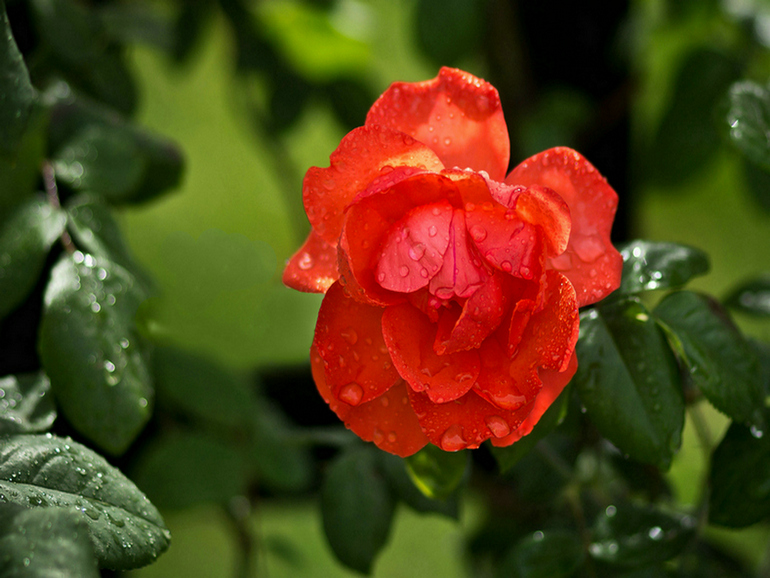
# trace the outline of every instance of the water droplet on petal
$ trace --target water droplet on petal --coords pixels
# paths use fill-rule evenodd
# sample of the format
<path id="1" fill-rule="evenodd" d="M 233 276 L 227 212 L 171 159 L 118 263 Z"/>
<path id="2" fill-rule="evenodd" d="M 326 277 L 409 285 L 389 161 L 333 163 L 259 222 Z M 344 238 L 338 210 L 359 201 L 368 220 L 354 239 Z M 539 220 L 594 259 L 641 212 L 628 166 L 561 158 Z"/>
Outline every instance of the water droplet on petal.
<path id="1" fill-rule="evenodd" d="M 398 440 L 397 439 L 396 433 L 391 431 L 391 432 L 388 433 L 387 438 L 390 443 L 394 443 Z"/>
<path id="2" fill-rule="evenodd" d="M 508 261 L 503 261 L 501 264 L 502 271 L 503 270 L 507 272 L 511 272 L 512 270 L 512 264 Z"/>
<path id="3" fill-rule="evenodd" d="M 435 225 L 430 225 L 428 231 L 429 236 L 431 237 L 435 237 L 437 233 L 437 229 Z"/>
<path id="4" fill-rule="evenodd" d="M 388 398 L 383 396 L 382 398 L 381 396 L 381 405 L 384 407 L 388 407 L 389 405 L 389 400 Z"/>
<path id="5" fill-rule="evenodd" d="M 419 243 L 409 248 L 408 255 L 412 260 L 417 261 L 423 257 L 425 253 L 426 249 L 425 244 Z"/>
<path id="6" fill-rule="evenodd" d="M 351 345 L 355 345 L 358 340 L 358 336 L 356 331 L 351 327 L 343 331 L 340 335 Z"/>
<path id="7" fill-rule="evenodd" d="M 440 443 L 441 448 L 446 451 L 457 451 L 467 447 L 467 443 L 463 436 L 463 428 L 458 424 L 452 424 L 444 433 L 441 438 Z"/>
<path id="8" fill-rule="evenodd" d="M 402 265 L 399 270 L 399 274 L 403 277 L 407 277 L 409 274 L 409 269 L 406 265 Z"/>
<path id="9" fill-rule="evenodd" d="M 356 406 L 359 405 L 363 397 L 363 391 L 360 385 L 354 382 L 352 382 L 345 385 L 340 389 L 338 397 L 340 400 L 352 406 Z"/>
<path id="10" fill-rule="evenodd" d="M 494 415 L 486 418 L 485 417 L 485 421 L 490 430 L 495 437 L 500 438 L 504 437 L 510 434 L 510 426 L 503 418 L 499 416 Z"/>
<path id="11" fill-rule="evenodd" d="M 302 270 L 308 270 L 312 268 L 314 264 L 313 258 L 311 257 L 309 253 L 305 252 L 300 257 L 298 261 L 298 267 Z"/>
<path id="12" fill-rule="evenodd" d="M 384 272 L 380 272 L 377 277 L 379 283 L 385 282 L 386 276 Z"/>

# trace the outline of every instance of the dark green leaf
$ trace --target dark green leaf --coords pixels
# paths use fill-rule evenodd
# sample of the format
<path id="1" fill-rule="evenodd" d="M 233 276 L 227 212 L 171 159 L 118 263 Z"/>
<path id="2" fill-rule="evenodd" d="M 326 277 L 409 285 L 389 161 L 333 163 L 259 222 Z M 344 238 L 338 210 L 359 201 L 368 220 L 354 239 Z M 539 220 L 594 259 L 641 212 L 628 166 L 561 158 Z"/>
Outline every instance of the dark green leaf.
<path id="1" fill-rule="evenodd" d="M 67 438 L 60 438 L 48 434 L 7 436 L 0 439 L 0 506 L 15 504 L 26 507 L 57 508 L 76 513 L 87 523 L 95 552 L 101 566 L 116 569 L 129 569 L 150 563 L 168 547 L 170 536 L 158 511 L 137 488 L 134 484 L 103 458 L 87 448 Z"/>
<path id="2" fill-rule="evenodd" d="M 322 488 L 321 502 L 324 530 L 330 545 L 339 560 L 354 570 L 369 574 L 375 558 L 387 541 L 395 509 L 395 503 L 385 480 L 377 470 L 375 453 L 369 448 L 359 447 L 342 454 L 329 466 Z"/>
<path id="3" fill-rule="evenodd" d="M 743 527 L 751 525 L 770 516 L 770 437 L 763 431 L 754 427 L 750 428 L 737 423 L 733 423 L 714 452 L 712 459 L 710 475 L 709 522 L 730 527 Z"/>
<path id="4" fill-rule="evenodd" d="M 174 24 L 172 53 L 175 60 L 180 63 L 187 61 L 195 48 L 199 43 L 205 25 L 209 22 L 214 4 L 213 0 L 188 0 L 179 6 L 179 13 Z"/>
<path id="5" fill-rule="evenodd" d="M 546 411 L 529 434 L 507 447 L 497 447 L 490 445 L 490 449 L 495 458 L 502 474 L 518 463 L 521 458 L 532 450 L 538 442 L 551 432 L 564 419 L 567 409 L 571 389 L 565 389 Z"/>
<path id="6" fill-rule="evenodd" d="M 737 82 L 730 87 L 728 95 L 729 105 L 724 121 L 724 129 L 728 133 L 730 142 L 752 162 L 765 170 L 770 172 L 770 147 L 768 147 L 768 134 L 770 130 L 770 90 L 749 80 Z"/>
<path id="7" fill-rule="evenodd" d="M 75 99 L 66 85 L 59 83 L 51 92 L 50 98 L 54 100 L 50 131 L 54 165 L 59 179 L 76 190 L 97 193 L 112 204 L 144 202 L 180 184 L 183 167 L 182 153 L 172 142 L 143 130 L 128 123 L 118 115 L 98 104 L 84 99 Z"/>
<path id="8" fill-rule="evenodd" d="M 47 115 L 41 111 L 39 114 L 33 114 L 29 121 L 28 126 L 21 139 L 15 156 L 9 157 L 0 154 L 0 219 L 4 219 L 17 204 L 30 197 L 36 192 L 41 176 L 41 167 L 46 147 L 45 130 L 47 123 Z"/>
<path id="9" fill-rule="evenodd" d="M 242 455 L 232 443 L 225 443 L 207 435 L 190 432 L 182 435 L 167 436 L 156 440 L 142 455 L 133 476 L 155 505 L 163 509 L 181 509 L 205 502 L 225 503 L 233 497 L 242 494 L 246 489 L 246 471 Z"/>
<path id="10" fill-rule="evenodd" d="M 261 483 L 270 489 L 296 491 L 306 489 L 312 478 L 312 466 L 309 452 L 306 446 L 300 445 L 293 441 L 289 422 L 281 410 L 266 399 L 262 399 L 251 408 L 251 445 L 249 451 L 249 460 L 255 469 Z"/>
<path id="11" fill-rule="evenodd" d="M 172 27 L 171 22 L 150 6 L 139 3 L 111 3 L 99 7 L 98 15 L 105 29 L 107 35 L 123 44 L 131 44 L 144 43 L 156 49 L 167 52 L 171 50 L 173 42 Z"/>
<path id="12" fill-rule="evenodd" d="M 35 285 L 40 275 L 50 248 L 64 230 L 66 219 L 64 213 L 39 199 L 35 198 L 17 207 L 0 225 L 0 308 L 0 319 L 8 314 L 22 302 Z"/>
<path id="13" fill-rule="evenodd" d="M 673 455 L 679 447 L 684 420 L 684 403 L 676 361 L 660 329 L 642 304 L 635 300 L 626 300 L 608 304 L 604 307 L 590 310 L 581 315 L 580 330 L 577 353 L 580 362 L 577 373 L 573 381 L 591 420 L 602 434 L 626 454 L 639 461 L 667 468 Z"/>
<path id="14" fill-rule="evenodd" d="M 658 183 L 666 185 L 678 185 L 710 164 L 721 143 L 713 118 L 714 110 L 730 83 L 736 80 L 741 70 L 734 58 L 712 49 L 701 48 L 694 51 L 686 59 L 677 78 L 671 103 L 661 121 L 656 135 L 649 149 L 648 172 Z"/>
<path id="15" fill-rule="evenodd" d="M 699 249 L 676 243 L 635 240 L 618 247 L 624 261 L 621 285 L 619 293 L 630 294 L 659 289 L 669 289 L 684 285 L 694 277 L 707 273 L 710 267 L 708 255 Z"/>
<path id="16" fill-rule="evenodd" d="M 414 510 L 421 513 L 438 513 L 453 519 L 458 519 L 459 511 L 458 492 L 453 493 L 445 500 L 429 498 L 415 486 L 407 471 L 405 461 L 400 457 L 384 452 L 379 452 L 378 455 L 380 467 L 387 479 L 393 491 L 397 497 Z"/>
<path id="17" fill-rule="evenodd" d="M 0 576 L 7 578 L 15 577 L 34 578 L 98 578 L 99 574 L 92 545 L 90 541 L 88 525 L 81 515 L 58 508 L 40 508 L 30 509 L 3 503 L 0 507 Z"/>
<path id="18" fill-rule="evenodd" d="M 770 275 L 766 275 L 748 281 L 742 284 L 731 292 L 731 293 L 725 300 L 725 304 L 737 310 L 750 315 L 766 318 L 770 316 Z"/>
<path id="19" fill-rule="evenodd" d="M 404 459 L 410 477 L 419 490 L 429 498 L 436 499 L 445 499 L 453 493 L 465 477 L 469 466 L 470 453 L 466 452 L 447 452 L 429 443 L 422 450 Z"/>
<path id="20" fill-rule="evenodd" d="M 743 164 L 744 177 L 747 189 L 758 206 L 766 213 L 770 213 L 770 172 L 755 165 L 748 161 L 744 161 Z"/>
<path id="21" fill-rule="evenodd" d="M 7 376 L 0 379 L 0 435 L 8 434 L 41 432 L 50 428 L 56 417 L 56 410 L 49 394 L 50 382 L 44 372 L 16 376 Z"/>
<path id="22" fill-rule="evenodd" d="M 30 81 L 29 74 L 14 39 L 5 9 L 4 2 L 0 1 L 0 154 L 11 156 L 15 156 L 25 132 L 37 98 L 36 92 Z"/>
<path id="23" fill-rule="evenodd" d="M 764 404 L 764 395 L 756 355 L 720 305 L 709 297 L 688 291 L 681 291 L 666 296 L 655 309 L 655 315 L 673 337 L 676 344 L 675 348 L 681 347 L 684 362 L 694 383 L 716 408 L 735 420 L 762 426 L 763 420 L 761 409 Z"/>
<path id="24" fill-rule="evenodd" d="M 578 536 L 570 532 L 559 530 L 539 531 L 520 540 L 510 551 L 506 556 L 498 570 L 498 575 L 502 578 L 567 578 L 573 575 L 582 564 L 585 558 L 585 552 Z"/>
<path id="25" fill-rule="evenodd" d="M 677 561 L 678 568 L 676 572 L 670 574 L 671 578 L 751 578 L 756 575 L 747 569 L 744 562 L 738 559 L 735 552 L 723 552 L 703 541 L 698 541 L 693 546 L 684 551 Z"/>
<path id="26" fill-rule="evenodd" d="M 58 69 L 66 74 L 72 82 L 86 92 L 127 114 L 132 112 L 136 103 L 136 91 L 129 71 L 124 61 L 121 47 L 110 38 L 96 12 L 89 10 L 86 5 L 72 0 L 34 0 L 30 2 L 40 35 Z"/>
<path id="27" fill-rule="evenodd" d="M 145 296 L 134 278 L 127 270 L 105 259 L 77 252 L 62 258 L 53 269 L 44 298 L 44 310 L 39 339 L 39 346 L 42 363 L 51 380 L 53 390 L 62 410 L 74 427 L 109 452 L 117 454 L 123 452 L 141 430 L 150 416 L 153 391 L 147 358 L 147 349 L 135 332 L 134 317 L 139 304 Z"/>
<path id="28" fill-rule="evenodd" d="M 610 505 L 596 519 L 593 530 L 593 540 L 589 548 L 589 553 L 593 558 L 610 564 L 628 567 L 642 567 L 667 560 L 679 554 L 695 536 L 696 520 L 691 517 L 665 513 L 648 507 L 642 507 L 629 504 Z"/>

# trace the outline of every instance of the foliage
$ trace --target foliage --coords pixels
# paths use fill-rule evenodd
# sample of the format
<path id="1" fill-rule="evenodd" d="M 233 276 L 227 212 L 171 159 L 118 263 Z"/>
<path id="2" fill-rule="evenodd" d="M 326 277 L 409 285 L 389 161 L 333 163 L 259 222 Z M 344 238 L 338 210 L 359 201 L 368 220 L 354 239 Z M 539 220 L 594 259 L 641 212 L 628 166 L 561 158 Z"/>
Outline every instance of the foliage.
<path id="1" fill-rule="evenodd" d="M 741 198 L 760 216 L 770 208 L 770 159 L 767 146 L 770 105 L 767 9 L 760 3 L 639 1 L 614 5 L 484 2 L 311 0 L 211 0 L 148 2 L 57 0 L 0 0 L 0 576 L 111 576 L 155 561 L 170 545 L 163 514 L 212 503 L 231 526 L 238 575 L 258 575 L 265 552 L 296 563 L 296 544 L 263 541 L 253 521 L 262 503 L 317 502 L 329 549 L 343 565 L 361 573 L 377 573 L 379 555 L 396 533 L 400 510 L 463 521 L 472 502 L 481 514 L 472 529 L 462 525 L 466 561 L 473 576 L 595 576 L 748 577 L 766 574 L 768 563 L 720 538 L 720 528 L 754 528 L 765 541 L 770 514 L 769 347 L 770 283 L 759 267 L 740 277 L 730 269 L 725 300 L 713 296 L 707 252 L 679 242 L 638 240 L 617 244 L 625 260 L 621 289 L 581 312 L 578 373 L 530 434 L 509 447 L 447 453 L 431 446 L 404 460 L 363 443 L 339 426 L 312 386 L 309 364 L 235 372 L 201 353 L 182 350 L 162 332 L 165 320 L 193 318 L 223 295 L 275 283 L 275 250 L 214 229 L 194 239 L 171 236 L 164 266 L 172 282 L 161 284 L 135 260 L 121 230 L 125 210 L 158 206 L 182 183 L 186 167 L 183 147 L 132 119 L 141 102 L 131 50 L 140 43 L 150 46 L 175 70 L 191 66 L 210 41 L 213 26 L 231 38 L 233 87 L 240 122 L 271 145 L 263 148 L 297 239 L 304 235 L 297 128 L 322 109 L 337 133 L 360 125 L 383 84 L 447 64 L 468 67 L 500 88 L 516 159 L 554 145 L 572 145 L 593 160 L 621 195 L 616 241 L 627 240 L 645 186 L 673 198 L 711 178 L 713 166 L 730 161 Z M 252 295 L 264 301 L 265 323 L 294 325 L 315 316 L 280 294 L 261 289 Z M 673 474 L 693 434 L 702 450 L 703 472 L 687 472 L 695 503 L 678 495 Z M 381 31 L 377 18 L 398 11 L 412 28 Z M 729 426 L 721 439 L 703 414 L 713 410 Z M 271 339 L 268 327 L 264 346 L 272 352 L 299 345 Z M 213 198 L 229 194 L 224 173 Z M 414 557 L 436 540 L 426 535 Z M 540 32 L 547 16 L 552 33 Z"/>

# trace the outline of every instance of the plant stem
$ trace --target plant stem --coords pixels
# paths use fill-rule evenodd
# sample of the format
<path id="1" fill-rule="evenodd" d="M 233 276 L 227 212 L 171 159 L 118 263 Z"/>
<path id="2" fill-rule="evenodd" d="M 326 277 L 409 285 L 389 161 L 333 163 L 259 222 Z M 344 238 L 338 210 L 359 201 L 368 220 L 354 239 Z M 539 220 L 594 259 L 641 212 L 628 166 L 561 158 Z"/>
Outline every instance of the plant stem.
<path id="1" fill-rule="evenodd" d="M 41 169 L 47 199 L 51 206 L 58 210 L 61 210 L 61 205 L 58 193 L 58 188 L 56 183 L 55 172 L 52 164 L 48 160 L 44 160 L 42 164 Z M 71 254 L 75 252 L 76 248 L 69 234 L 65 227 L 60 237 L 60 240 L 65 250 Z"/>
<path id="2" fill-rule="evenodd" d="M 703 454 L 704 462 L 707 467 L 710 462 L 711 453 L 713 446 L 713 440 L 710 429 L 702 413 L 698 404 L 693 404 L 688 407 L 688 411 L 693 423 Z M 707 522 L 709 493 L 708 476 L 704 474 L 700 490 L 700 495 L 697 501 L 698 526 L 702 528 Z"/>

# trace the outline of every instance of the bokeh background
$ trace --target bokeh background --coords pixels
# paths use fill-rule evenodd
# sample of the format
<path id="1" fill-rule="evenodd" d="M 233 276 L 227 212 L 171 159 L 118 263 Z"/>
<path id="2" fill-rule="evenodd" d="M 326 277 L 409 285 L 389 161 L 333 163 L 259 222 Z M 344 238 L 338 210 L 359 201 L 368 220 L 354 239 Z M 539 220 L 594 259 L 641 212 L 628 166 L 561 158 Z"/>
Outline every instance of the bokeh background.
<path id="1" fill-rule="evenodd" d="M 121 211 L 120 224 L 137 259 L 157 280 L 160 292 L 141 306 L 139 322 L 156 341 L 186 348 L 221 362 L 239 374 L 255 379 L 296 424 L 334 424 L 333 416 L 317 398 L 306 363 L 320 297 L 292 292 L 280 285 L 281 268 L 309 230 L 301 207 L 301 180 L 309 165 L 327 166 L 328 157 L 348 130 L 363 123 L 369 104 L 394 80 L 418 81 L 434 77 L 441 65 L 457 66 L 490 80 L 500 91 L 512 142 L 512 165 L 549 146 L 572 145 L 591 160 L 617 190 L 621 198 L 615 240 L 638 238 L 683 242 L 706 250 L 712 258 L 712 273 L 694 282 L 694 287 L 722 297 L 743 280 L 770 270 L 770 189 L 767 178 L 729 146 L 723 109 L 729 85 L 743 78 L 765 85 L 770 75 L 770 4 L 761 0 L 601 0 L 540 2 L 504 0 L 172 0 L 105 4 L 105 19 L 130 44 L 128 59 L 140 93 L 137 122 L 177 141 L 187 158 L 183 186 L 162 199 Z M 255 539 L 253 554 L 265 576 L 355 576 L 336 562 L 326 546 L 312 484 L 310 493 L 262 492 L 246 514 Z M 460 522 L 399 508 L 390 542 L 375 566 L 375 577 L 465 576 L 468 539 L 486 515 L 483 498 L 472 494 L 463 502 Z M 234 575 L 239 534 L 217 503 L 163 510 L 173 537 L 172 547 L 156 564 L 130 574 L 137 577 Z M 697 490 L 691 482 L 703 474 L 703 456 L 688 424 L 682 451 L 668 474 L 682 503 L 695 502 Z M 751 564 L 759 563 L 767 533 L 762 529 L 721 532 L 719 538 Z M 770 340 L 769 325 L 737 318 L 751 335 Z M 709 415 L 716 438 L 727 424 L 717 415 Z"/>

